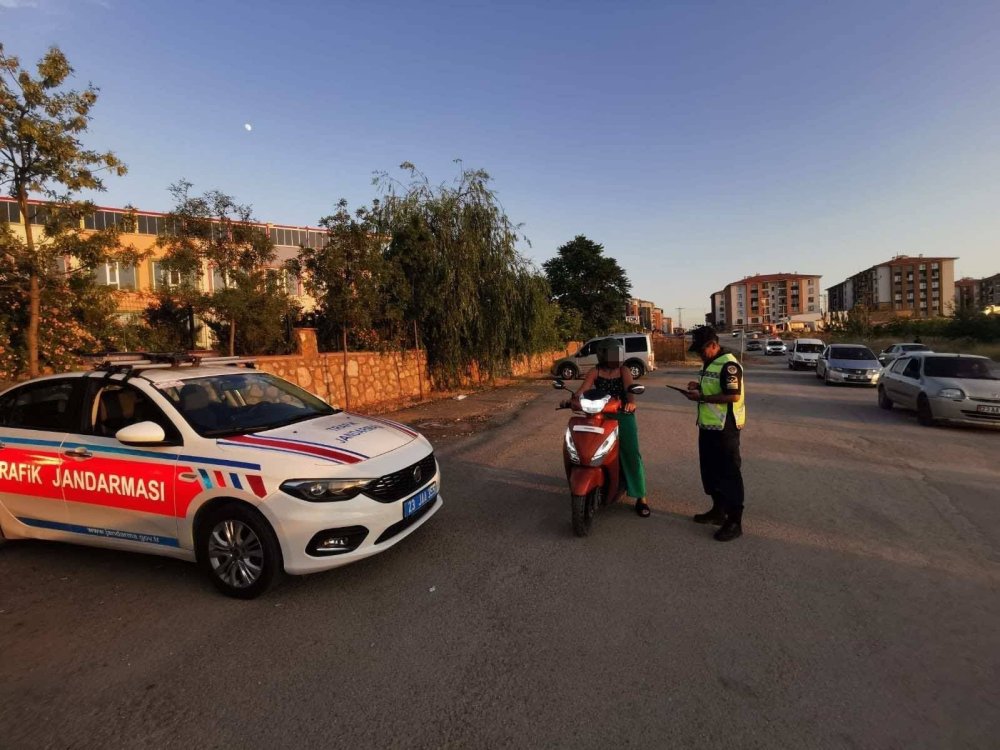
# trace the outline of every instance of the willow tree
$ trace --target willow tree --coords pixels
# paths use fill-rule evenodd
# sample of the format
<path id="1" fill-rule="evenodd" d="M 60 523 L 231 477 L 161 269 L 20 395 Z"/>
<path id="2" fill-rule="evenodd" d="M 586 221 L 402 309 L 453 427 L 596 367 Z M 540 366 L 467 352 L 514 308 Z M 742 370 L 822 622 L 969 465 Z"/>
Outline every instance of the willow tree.
<path id="1" fill-rule="evenodd" d="M 80 91 L 63 87 L 74 71 L 64 54 L 56 47 L 50 48 L 37 64 L 35 74 L 22 67 L 18 58 L 7 54 L 0 43 L 0 187 L 5 188 L 16 202 L 24 228 L 24 238 L 7 236 L 3 248 L 26 282 L 27 312 L 26 348 L 28 374 L 39 375 L 39 331 L 42 314 L 42 292 L 53 265 L 45 247 L 52 244 L 36 234 L 36 226 L 46 223 L 53 215 L 40 218 L 38 204 L 28 201 L 31 193 L 57 203 L 63 209 L 54 220 L 71 219 L 83 211 L 74 196 L 84 190 L 104 191 L 102 172 L 123 176 L 127 169 L 114 153 L 91 151 L 82 145 L 81 136 L 87 131 L 99 90 L 91 85 Z M 108 247 L 98 242 L 87 246 L 67 242 L 64 249 L 72 253 L 80 250 L 84 264 L 97 262 L 89 251 Z"/>
<path id="2" fill-rule="evenodd" d="M 378 205 L 377 231 L 390 238 L 386 256 L 401 272 L 407 283 L 406 317 L 417 321 L 432 371 L 440 384 L 456 383 L 475 363 L 481 374 L 490 377 L 508 372 L 512 357 L 530 352 L 552 338 L 552 311 L 542 309 L 537 292 L 544 280 L 518 250 L 522 227 L 513 223 L 503 209 L 485 171 L 464 169 L 452 184 L 434 186 L 408 162 L 401 166 L 409 175 L 409 182 L 399 183 L 382 174 L 375 179 L 385 194 Z"/>

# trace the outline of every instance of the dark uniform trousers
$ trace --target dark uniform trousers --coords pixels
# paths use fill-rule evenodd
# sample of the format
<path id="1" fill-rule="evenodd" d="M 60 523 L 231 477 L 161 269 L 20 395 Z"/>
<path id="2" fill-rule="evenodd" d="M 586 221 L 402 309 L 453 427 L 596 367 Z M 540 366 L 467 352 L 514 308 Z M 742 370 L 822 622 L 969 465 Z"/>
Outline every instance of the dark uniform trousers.
<path id="1" fill-rule="evenodd" d="M 741 524 L 744 502 L 744 486 L 741 471 L 740 432 L 731 422 L 722 430 L 699 429 L 699 452 L 701 476 L 705 493 L 712 497 L 713 507 L 721 510 L 727 514 L 728 520 Z"/>

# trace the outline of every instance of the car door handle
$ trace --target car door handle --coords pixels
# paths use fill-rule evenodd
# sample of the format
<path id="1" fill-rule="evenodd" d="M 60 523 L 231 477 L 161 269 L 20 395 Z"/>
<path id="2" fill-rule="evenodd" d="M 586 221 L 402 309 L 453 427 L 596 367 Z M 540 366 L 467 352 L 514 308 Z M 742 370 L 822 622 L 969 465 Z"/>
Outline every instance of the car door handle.
<path id="1" fill-rule="evenodd" d="M 74 458 L 81 458 L 83 459 L 92 457 L 94 455 L 82 445 L 78 447 L 70 450 L 64 451 L 64 455 Z"/>
<path id="2" fill-rule="evenodd" d="M 178 475 L 178 478 L 183 481 L 189 482 L 193 482 L 198 480 L 198 474 L 191 472 L 185 472 Z"/>

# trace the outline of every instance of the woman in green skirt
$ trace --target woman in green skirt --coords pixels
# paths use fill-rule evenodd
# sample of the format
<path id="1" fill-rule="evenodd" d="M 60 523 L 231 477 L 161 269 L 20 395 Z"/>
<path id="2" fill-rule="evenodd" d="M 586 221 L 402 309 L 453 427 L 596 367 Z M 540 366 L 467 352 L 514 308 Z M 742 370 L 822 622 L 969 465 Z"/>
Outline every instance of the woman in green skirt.
<path id="1" fill-rule="evenodd" d="M 635 511 L 642 517 L 647 517 L 651 514 L 646 499 L 646 488 L 644 467 L 639 448 L 638 433 L 636 420 L 634 395 L 627 390 L 633 383 L 631 371 L 623 365 L 622 344 L 614 337 L 597 342 L 595 346 L 599 364 L 587 374 L 582 384 L 573 397 L 574 406 L 579 407 L 579 396 L 590 389 L 596 388 L 620 400 L 623 404 L 623 410 L 618 414 L 619 432 L 619 458 L 624 486 L 629 497 L 635 498 Z"/>

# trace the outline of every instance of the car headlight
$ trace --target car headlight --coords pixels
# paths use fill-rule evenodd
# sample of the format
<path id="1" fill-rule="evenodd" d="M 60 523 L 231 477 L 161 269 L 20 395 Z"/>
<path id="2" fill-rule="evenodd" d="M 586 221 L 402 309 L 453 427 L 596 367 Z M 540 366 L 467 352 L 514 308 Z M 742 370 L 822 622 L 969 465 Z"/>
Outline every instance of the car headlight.
<path id="1" fill-rule="evenodd" d="M 569 456 L 572 463 L 579 464 L 580 462 L 579 454 L 576 448 L 573 440 L 571 428 L 567 427 L 565 435 L 565 445 Z"/>
<path id="2" fill-rule="evenodd" d="M 591 462 L 591 465 L 600 465 L 617 441 L 618 433 L 617 427 L 603 442 L 596 451 Z"/>
<path id="3" fill-rule="evenodd" d="M 354 498 L 364 490 L 372 480 L 366 479 L 294 479 L 283 482 L 279 488 L 288 494 L 310 502 L 327 502 L 344 501 Z"/>
<path id="4" fill-rule="evenodd" d="M 945 398 L 959 400 L 965 399 L 965 394 L 961 389 L 955 388 L 944 388 L 939 391 L 937 395 L 940 398 Z"/>

